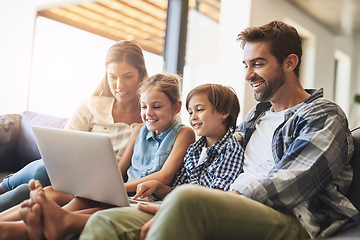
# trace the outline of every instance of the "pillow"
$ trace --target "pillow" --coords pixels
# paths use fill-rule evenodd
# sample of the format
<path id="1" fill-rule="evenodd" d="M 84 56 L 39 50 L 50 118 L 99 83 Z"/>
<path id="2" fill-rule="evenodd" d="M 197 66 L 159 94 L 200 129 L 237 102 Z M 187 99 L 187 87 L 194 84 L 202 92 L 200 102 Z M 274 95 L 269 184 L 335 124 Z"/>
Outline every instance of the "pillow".
<path id="1" fill-rule="evenodd" d="M 21 114 L 7 114 L 0 116 L 0 172 L 13 171 L 17 163 L 15 160 L 15 151 L 17 146 L 17 142 L 20 130 Z"/>
<path id="2" fill-rule="evenodd" d="M 18 140 L 17 151 L 18 164 L 17 168 L 20 169 L 26 165 L 30 162 L 41 158 L 32 130 L 32 126 L 36 125 L 41 126 L 57 128 L 63 128 L 68 119 L 59 117 L 51 116 L 35 112 L 30 111 L 26 111 L 21 114 L 22 118 L 21 119 L 21 127 Z"/>

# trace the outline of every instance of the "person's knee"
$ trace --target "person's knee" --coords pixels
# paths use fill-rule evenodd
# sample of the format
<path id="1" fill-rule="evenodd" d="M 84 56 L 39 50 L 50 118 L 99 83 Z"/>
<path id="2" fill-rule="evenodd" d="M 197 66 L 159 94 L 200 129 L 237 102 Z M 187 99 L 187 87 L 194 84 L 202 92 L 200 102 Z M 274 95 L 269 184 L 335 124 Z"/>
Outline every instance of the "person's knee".
<path id="1" fill-rule="evenodd" d="M 104 230 L 108 229 L 103 226 L 109 226 L 109 221 L 110 219 L 106 217 L 106 216 L 103 212 L 105 211 L 99 211 L 95 213 L 88 219 L 88 220 L 86 224 L 82 235 L 83 237 L 87 234 L 93 235 L 96 234 L 102 234 L 102 231 L 106 231 Z"/>
<path id="2" fill-rule="evenodd" d="M 129 240 L 138 239 L 139 237 L 141 227 L 149 220 L 150 220 L 153 215 L 143 212 L 133 207 L 125 207 L 123 208 L 114 208 L 106 210 L 99 211 L 92 215 L 87 222 L 83 231 L 81 235 L 80 239 L 121 239 Z"/>
<path id="3" fill-rule="evenodd" d="M 36 166 L 36 169 L 34 169 L 33 176 L 33 178 L 40 181 L 43 186 L 47 186 L 50 185 L 50 181 L 48 175 L 48 174 L 44 165 L 45 164 L 40 164 Z"/>
<path id="4" fill-rule="evenodd" d="M 192 211 L 192 209 L 196 209 L 200 207 L 201 207 L 202 203 L 206 197 L 207 189 L 204 187 L 197 186 L 191 185 L 183 185 L 174 190 L 165 200 L 164 205 L 167 204 L 171 205 L 171 208 L 179 208 L 179 211 Z"/>

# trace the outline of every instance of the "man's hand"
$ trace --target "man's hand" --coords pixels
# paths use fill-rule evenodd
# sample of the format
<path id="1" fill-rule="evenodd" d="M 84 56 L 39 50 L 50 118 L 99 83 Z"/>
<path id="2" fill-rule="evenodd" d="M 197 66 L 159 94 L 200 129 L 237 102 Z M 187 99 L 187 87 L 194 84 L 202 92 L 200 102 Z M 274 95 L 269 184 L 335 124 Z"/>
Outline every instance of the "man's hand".
<path id="1" fill-rule="evenodd" d="M 227 192 L 230 193 L 238 195 L 244 195 L 235 190 L 231 190 Z"/>
<path id="2" fill-rule="evenodd" d="M 156 214 L 160 208 L 160 206 L 153 206 L 145 205 L 140 203 L 138 204 L 137 205 L 138 209 L 139 209 L 142 211 L 152 214 Z M 144 240 L 151 226 L 154 219 L 154 217 L 152 218 L 142 226 L 140 234 L 140 240 Z"/>

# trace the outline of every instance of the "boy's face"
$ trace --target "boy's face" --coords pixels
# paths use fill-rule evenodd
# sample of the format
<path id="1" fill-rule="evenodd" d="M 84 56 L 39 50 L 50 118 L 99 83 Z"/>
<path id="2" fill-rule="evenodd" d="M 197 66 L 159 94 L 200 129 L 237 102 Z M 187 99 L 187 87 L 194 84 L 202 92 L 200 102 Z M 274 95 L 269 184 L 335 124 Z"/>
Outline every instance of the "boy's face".
<path id="1" fill-rule="evenodd" d="M 195 132 L 198 136 L 205 136 L 207 139 L 207 146 L 209 147 L 224 136 L 227 130 L 225 125 L 223 123 L 227 115 L 224 115 L 216 111 L 208 99 L 208 93 L 202 93 L 200 94 L 195 94 L 190 100 L 188 106 L 189 118 L 189 122 L 191 126 Z"/>
<path id="2" fill-rule="evenodd" d="M 246 75 L 245 79 L 249 82 L 253 89 L 255 98 L 258 101 L 272 101 L 279 89 L 283 86 L 286 81 L 285 73 L 282 67 L 278 62 L 276 58 L 270 52 L 269 46 L 267 42 L 252 42 L 246 44 L 244 48 L 244 58 L 243 62 L 245 66 L 246 70 Z"/>

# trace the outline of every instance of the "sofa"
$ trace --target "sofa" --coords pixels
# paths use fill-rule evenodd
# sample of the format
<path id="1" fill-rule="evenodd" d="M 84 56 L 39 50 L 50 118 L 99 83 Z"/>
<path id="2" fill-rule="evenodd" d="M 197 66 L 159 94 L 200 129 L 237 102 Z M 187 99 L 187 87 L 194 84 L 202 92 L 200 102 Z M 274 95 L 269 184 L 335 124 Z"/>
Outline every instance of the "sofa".
<path id="1" fill-rule="evenodd" d="M 0 172 L 14 172 L 20 169 L 28 163 L 41 157 L 34 138 L 31 127 L 34 125 L 58 128 L 63 128 L 67 121 L 66 118 L 55 117 L 29 111 L 26 111 L 21 114 L 9 114 L 0 116 Z M 360 127 L 352 130 L 352 134 L 354 141 L 354 154 L 351 160 L 351 164 L 354 169 L 354 174 L 353 181 L 347 194 L 347 196 L 358 210 L 360 210 Z M 360 239 L 360 223 L 358 225 L 337 234 L 329 239 L 333 240 L 354 239 Z"/>
<path id="2" fill-rule="evenodd" d="M 42 158 L 41 157 L 35 141 L 31 127 L 35 125 L 52 127 L 57 128 L 63 128 L 68 119 L 64 118 L 51 116 L 30 111 L 26 111 L 21 114 L 8 114 L 0 116 L 0 172 L 14 172 L 20 169 L 31 161 Z"/>

